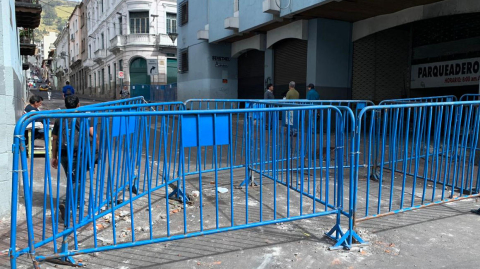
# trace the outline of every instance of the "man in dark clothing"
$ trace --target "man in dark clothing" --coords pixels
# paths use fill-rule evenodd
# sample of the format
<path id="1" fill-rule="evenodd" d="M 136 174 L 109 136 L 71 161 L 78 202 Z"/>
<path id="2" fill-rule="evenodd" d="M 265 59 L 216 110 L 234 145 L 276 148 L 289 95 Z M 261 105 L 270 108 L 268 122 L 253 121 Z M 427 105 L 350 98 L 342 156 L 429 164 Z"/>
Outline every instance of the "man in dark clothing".
<path id="1" fill-rule="evenodd" d="M 52 132 L 52 149 L 51 164 L 53 168 L 57 169 L 58 165 L 59 151 L 59 137 L 62 133 L 67 131 L 65 130 L 60 130 L 60 119 L 55 122 Z M 72 191 L 73 195 L 77 197 L 77 204 L 79 204 L 81 197 L 80 193 L 76 193 L 76 188 L 77 170 L 76 172 L 77 164 L 77 150 L 79 149 L 74 148 L 73 151 L 71 163 L 72 163 L 71 173 L 72 185 Z M 69 171 L 69 161 L 67 143 L 64 141 L 67 137 L 62 136 L 62 140 L 60 162 L 64 170 L 68 181 Z M 68 109 L 74 109 L 79 107 L 80 103 L 78 97 L 73 95 L 65 96 L 65 107 Z M 70 186 L 67 181 L 67 189 L 66 200 L 62 202 L 59 207 L 62 219 L 65 221 L 65 225 L 67 225 L 65 217 L 65 211 L 66 201 L 68 201 L 70 196 Z M 80 120 L 82 119 L 77 119 L 75 126 L 69 126 L 74 124 L 73 123 L 69 124 L 68 128 L 77 128 L 78 134 L 80 129 Z M 79 181 L 77 186 L 81 186 L 82 175 L 80 170 L 78 177 Z M 89 133 L 92 138 L 93 136 L 94 126 L 89 127 Z M 67 122 L 63 122 L 64 128 Z M 74 139 L 79 139 L 79 137 L 74 137 Z M 87 168 L 88 171 L 88 165 Z"/>
<path id="2" fill-rule="evenodd" d="M 25 113 L 28 113 L 32 111 L 39 111 L 39 107 L 42 105 L 43 99 L 41 96 L 34 95 L 30 97 L 29 101 L 29 105 L 26 106 L 24 110 Z"/>
<path id="3" fill-rule="evenodd" d="M 264 94 L 264 99 L 275 99 L 273 92 L 273 83 L 272 85 L 271 83 L 267 85 L 267 89 Z M 267 113 L 266 118 L 266 123 L 267 125 L 265 127 L 266 130 L 271 129 L 273 124 L 272 125 L 270 113 Z"/>
<path id="4" fill-rule="evenodd" d="M 313 84 L 309 84 L 308 86 L 307 99 L 308 100 L 319 100 L 320 97 L 318 93 L 315 89 Z"/>
<path id="5" fill-rule="evenodd" d="M 67 96 L 74 95 L 75 93 L 75 92 L 74 88 L 70 85 L 69 81 L 66 81 L 66 85 L 62 88 L 63 96 L 65 99 Z"/>
<path id="6" fill-rule="evenodd" d="M 39 107 L 42 106 L 43 99 L 42 97 L 37 95 L 32 95 L 29 100 L 29 104 L 25 107 L 24 112 L 24 114 L 34 111 L 39 111 Z M 40 128 L 41 125 L 37 122 L 34 134 L 34 139 L 41 139 L 44 137 L 44 133 L 43 128 Z M 28 131 L 25 131 L 26 145 L 28 145 L 29 141 Z M 32 124 L 30 124 L 30 128 L 33 128 Z"/>
<path id="7" fill-rule="evenodd" d="M 275 99 L 273 92 L 273 84 L 268 84 L 267 87 L 267 89 L 264 94 L 264 99 Z"/>

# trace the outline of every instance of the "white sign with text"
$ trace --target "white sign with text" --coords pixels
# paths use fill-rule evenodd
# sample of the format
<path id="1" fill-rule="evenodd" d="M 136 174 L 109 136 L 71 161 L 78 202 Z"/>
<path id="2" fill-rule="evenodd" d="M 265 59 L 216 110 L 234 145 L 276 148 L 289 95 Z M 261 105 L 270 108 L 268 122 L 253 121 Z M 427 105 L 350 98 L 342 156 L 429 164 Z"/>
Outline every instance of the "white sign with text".
<path id="1" fill-rule="evenodd" d="M 425 88 L 448 87 L 474 85 L 478 85 L 480 77 L 480 58 L 474 58 L 472 59 L 467 59 L 443 62 L 439 62 L 417 65 L 412 65 L 411 82 L 411 89 Z"/>

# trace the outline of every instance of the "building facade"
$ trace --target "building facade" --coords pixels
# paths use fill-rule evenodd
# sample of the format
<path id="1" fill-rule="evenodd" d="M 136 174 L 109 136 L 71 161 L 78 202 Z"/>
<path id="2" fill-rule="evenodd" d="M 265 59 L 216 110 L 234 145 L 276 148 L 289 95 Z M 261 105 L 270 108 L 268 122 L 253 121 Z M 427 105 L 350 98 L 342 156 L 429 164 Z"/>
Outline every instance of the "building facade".
<path id="1" fill-rule="evenodd" d="M 69 78 L 68 78 L 70 62 L 69 53 L 69 30 L 67 25 L 57 37 L 54 43 L 55 49 L 52 71 L 54 75 L 53 85 L 55 89 L 61 89 Z"/>
<path id="2" fill-rule="evenodd" d="M 166 84 L 176 79 L 176 68 L 168 74 L 167 69 L 168 64 L 176 66 L 176 39 L 173 43 L 168 34 L 176 31 L 176 1 L 159 0 L 133 1 L 126 0 L 120 1 L 90 0 L 86 6 L 87 27 L 88 37 L 87 57 L 83 64 L 89 71 L 87 75 L 88 90 L 85 94 L 107 98 L 119 98 L 120 87 L 127 84 L 131 89 L 132 95 L 147 95 L 151 85 L 161 85 Z M 147 71 L 147 62 L 156 68 Z M 124 75 L 123 79 L 118 76 L 119 71 L 123 71 Z"/>
<path id="3" fill-rule="evenodd" d="M 322 99 L 367 99 L 378 102 L 384 99 L 414 96 L 426 96 L 440 93 L 460 95 L 464 93 L 478 93 L 478 57 L 480 32 L 479 21 L 480 1 L 456 0 L 371 1 L 299 0 L 178 0 L 178 53 L 179 57 L 178 100 L 194 98 L 262 98 L 267 84 L 272 83 L 275 88 L 275 97 L 280 98 L 287 89 L 289 81 L 295 81 L 302 99 L 306 97 L 306 85 L 313 82 Z M 430 75 L 427 70 L 436 70 L 450 64 L 472 66 L 466 72 Z"/>
<path id="4" fill-rule="evenodd" d="M 36 46 L 33 42 L 33 29 L 38 27 L 40 23 L 40 18 L 42 9 L 38 2 L 30 1 L 20 1 L 6 0 L 0 2 L 1 11 L 0 14 L 0 111 L 3 115 L 0 120 L 0 187 L 2 191 L 0 198 L 0 219 L 4 219 L 8 217 L 11 209 L 12 173 L 12 154 L 13 134 L 16 122 L 22 116 L 24 108 L 28 99 L 28 92 L 26 88 L 26 75 L 29 68 L 28 57 L 34 55 Z"/>
<path id="5" fill-rule="evenodd" d="M 78 93 L 82 94 L 83 92 L 80 86 L 84 79 L 82 75 L 82 50 L 84 46 L 83 41 L 82 31 L 81 27 L 84 23 L 82 16 L 82 10 L 83 2 L 79 5 L 75 6 L 75 7 L 70 16 L 68 21 L 69 57 L 70 61 L 69 80 L 70 83 Z"/>

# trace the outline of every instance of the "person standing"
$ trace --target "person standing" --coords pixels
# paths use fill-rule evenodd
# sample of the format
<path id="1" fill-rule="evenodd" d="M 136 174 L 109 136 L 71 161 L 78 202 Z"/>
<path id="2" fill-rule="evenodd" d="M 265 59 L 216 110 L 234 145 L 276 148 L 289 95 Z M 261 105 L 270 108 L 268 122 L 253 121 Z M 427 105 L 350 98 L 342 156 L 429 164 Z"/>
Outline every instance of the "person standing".
<path id="1" fill-rule="evenodd" d="M 66 85 L 62 88 L 63 96 L 65 99 L 67 96 L 74 95 L 75 93 L 75 91 L 73 87 L 71 86 L 69 81 L 66 81 Z"/>
<path id="2" fill-rule="evenodd" d="M 308 100 L 318 100 L 320 99 L 320 95 L 318 93 L 315 89 L 314 85 L 313 84 L 309 84 L 308 86 L 307 99 Z"/>
<path id="3" fill-rule="evenodd" d="M 295 88 L 295 82 L 293 81 L 292 80 L 289 84 L 289 89 L 286 95 L 286 99 L 288 100 L 292 100 L 299 99 L 299 93 Z M 293 111 L 289 111 L 289 116 L 286 117 L 286 120 L 287 124 L 292 126 L 291 131 L 290 131 L 292 136 L 295 137 L 297 136 L 297 128 L 294 126 L 297 124 L 294 124 L 295 120 L 294 113 Z"/>
<path id="4" fill-rule="evenodd" d="M 49 81 L 47 88 L 48 100 L 51 100 L 52 90 L 51 84 Z"/>
<path id="5" fill-rule="evenodd" d="M 267 85 L 267 89 L 264 94 L 264 99 L 275 99 L 273 92 L 274 86 L 273 88 L 273 83 L 272 85 L 271 83 Z"/>
<path id="6" fill-rule="evenodd" d="M 58 119 L 54 124 L 52 132 L 52 147 L 51 166 L 55 169 L 57 169 L 60 156 L 60 163 L 63 168 L 68 180 L 69 175 L 71 175 L 71 184 L 67 181 L 66 199 L 58 206 L 61 214 L 61 217 L 64 221 L 65 225 L 67 225 L 67 221 L 65 217 L 65 211 L 69 212 L 73 207 L 66 207 L 70 199 L 70 190 L 72 190 L 73 197 L 77 199 L 77 204 L 79 204 L 81 200 L 81 196 L 80 192 L 82 184 L 82 170 L 77 171 L 77 164 L 78 160 L 77 156 L 78 150 L 78 140 L 80 136 L 81 122 L 80 124 L 81 119 L 76 119 L 75 125 L 71 119 L 66 120 L 63 124 L 62 131 L 60 128 L 60 121 L 63 119 Z M 65 96 L 65 109 L 75 109 L 80 107 L 79 97 L 72 95 Z M 70 145 L 68 140 L 67 131 L 69 136 L 70 135 L 74 134 L 74 141 L 73 145 Z M 90 125 L 88 132 L 91 138 L 93 137 L 94 127 Z M 73 151 L 71 153 L 72 159 L 69 160 L 68 148 L 71 146 Z M 59 136 L 62 136 L 62 145 L 59 145 Z M 79 181 L 76 185 L 77 172 Z M 59 147 L 61 147 L 61 154 L 59 157 Z M 72 166 L 69 168 L 69 161 L 71 161 Z M 80 187 L 78 193 L 76 186 Z M 69 130 L 69 128 L 76 129 L 73 131 Z M 83 169 L 81 165 L 79 169 Z M 89 168 L 87 164 L 87 171 Z"/>
<path id="7" fill-rule="evenodd" d="M 267 86 L 267 89 L 264 94 L 264 99 L 268 100 L 269 99 L 275 99 L 273 92 L 273 84 L 269 83 Z M 272 128 L 272 124 L 271 119 L 272 118 L 271 113 L 266 112 L 266 124 L 265 129 L 267 130 Z"/>
<path id="8" fill-rule="evenodd" d="M 299 99 L 299 93 L 295 88 L 295 82 L 293 81 L 292 80 L 289 84 L 289 89 L 286 95 L 286 99 L 289 100 L 295 99 Z"/>
<path id="9" fill-rule="evenodd" d="M 124 99 L 128 98 L 130 94 L 129 89 L 128 91 L 128 86 L 124 86 L 122 90 L 120 92 L 121 98 Z"/>

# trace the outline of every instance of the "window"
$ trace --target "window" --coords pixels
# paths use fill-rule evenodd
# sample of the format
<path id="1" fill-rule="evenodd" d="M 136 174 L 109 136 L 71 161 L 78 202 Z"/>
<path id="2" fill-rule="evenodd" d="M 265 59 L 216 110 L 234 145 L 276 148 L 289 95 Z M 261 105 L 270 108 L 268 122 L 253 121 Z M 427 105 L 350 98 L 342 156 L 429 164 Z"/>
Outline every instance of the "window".
<path id="1" fill-rule="evenodd" d="M 96 74 L 94 71 L 94 87 L 98 86 L 97 85 L 97 81 Z"/>
<path id="2" fill-rule="evenodd" d="M 176 14 L 171 13 L 167 13 L 167 18 L 166 22 L 167 28 L 167 34 L 172 33 L 177 33 L 177 29 L 175 28 L 177 27 L 176 22 Z"/>
<path id="3" fill-rule="evenodd" d="M 188 48 L 180 51 L 180 72 L 182 72 L 183 73 L 188 71 Z"/>
<path id="4" fill-rule="evenodd" d="M 240 11 L 239 10 L 239 0 L 234 0 L 234 12 Z"/>
<path id="5" fill-rule="evenodd" d="M 119 71 L 123 71 L 123 60 L 119 60 Z"/>
<path id="6" fill-rule="evenodd" d="M 89 75 L 89 87 L 92 87 L 92 77 L 93 76 Z"/>
<path id="7" fill-rule="evenodd" d="M 104 83 L 105 77 L 105 71 L 103 67 L 101 70 L 101 85 L 102 93 L 105 93 L 105 81 Z"/>
<path id="8" fill-rule="evenodd" d="M 113 63 L 113 77 L 114 85 L 114 89 L 116 89 L 116 80 L 117 74 L 116 67 L 116 63 Z"/>
<path id="9" fill-rule="evenodd" d="M 149 33 L 149 16 L 148 12 L 130 12 L 130 33 Z"/>
<path id="10" fill-rule="evenodd" d="M 112 79 L 111 72 L 111 68 L 109 64 L 108 66 L 108 88 L 111 89 L 111 77 Z"/>
<path id="11" fill-rule="evenodd" d="M 184 25 L 184 24 L 188 23 L 188 1 L 182 1 L 184 2 L 180 3 L 179 9 L 180 19 L 180 26 Z"/>
<path id="12" fill-rule="evenodd" d="M 104 35 L 102 32 L 101 37 L 101 49 L 104 49 L 104 42 L 105 44 L 104 39 Z"/>
<path id="13" fill-rule="evenodd" d="M 102 0 L 100 1 L 101 7 L 101 11 L 103 14 L 104 10 L 104 0 Z"/>
<path id="14" fill-rule="evenodd" d="M 89 58 L 92 58 L 91 53 L 91 45 L 89 45 L 89 51 L 88 49 Z"/>
<path id="15" fill-rule="evenodd" d="M 81 44 L 82 55 L 85 51 L 85 39 L 82 39 Z"/>
<path id="16" fill-rule="evenodd" d="M 118 19 L 119 29 L 119 35 L 123 35 L 123 24 L 122 17 L 121 15 Z"/>

